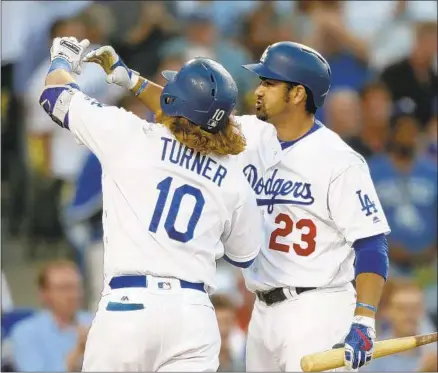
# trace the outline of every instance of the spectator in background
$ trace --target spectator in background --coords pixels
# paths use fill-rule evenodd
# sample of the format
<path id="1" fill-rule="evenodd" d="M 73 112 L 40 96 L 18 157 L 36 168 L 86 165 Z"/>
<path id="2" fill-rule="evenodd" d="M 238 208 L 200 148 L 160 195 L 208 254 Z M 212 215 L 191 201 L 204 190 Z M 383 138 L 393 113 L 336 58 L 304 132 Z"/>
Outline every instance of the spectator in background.
<path id="1" fill-rule="evenodd" d="M 435 97 L 432 104 L 432 114 L 431 118 L 428 122 L 426 128 L 426 154 L 435 162 L 437 162 L 437 157 L 438 153 L 437 149 L 438 145 L 438 141 L 437 137 L 438 137 L 437 131 L 438 123 L 438 97 Z"/>
<path id="2" fill-rule="evenodd" d="M 155 1 L 150 1 L 146 2 L 141 2 L 139 16 L 134 25 L 128 32 L 123 41 L 115 42 L 113 46 L 127 65 L 132 69 L 138 72 L 147 79 L 151 79 L 155 73 L 160 61 L 161 57 L 158 52 L 162 45 L 175 35 L 179 28 L 179 24 L 168 11 L 165 2 Z"/>
<path id="3" fill-rule="evenodd" d="M 277 12 L 275 1 L 264 1 L 262 2 L 256 2 L 257 5 L 255 9 L 243 19 L 242 37 L 244 46 L 248 48 L 252 55 L 252 58 L 259 59 L 267 47 L 272 44 L 281 40 L 278 33 L 278 27 L 280 19 L 280 16 Z"/>
<path id="4" fill-rule="evenodd" d="M 349 88 L 339 88 L 329 93 L 325 106 L 326 120 L 326 125 L 344 139 L 348 139 L 358 134 L 361 118 L 361 114 L 359 96 L 356 91 Z"/>
<path id="5" fill-rule="evenodd" d="M 251 89 L 254 81 L 251 81 L 241 66 L 249 60 L 247 52 L 244 48 L 227 40 L 222 40 L 216 28 L 211 15 L 201 12 L 196 12 L 188 15 L 184 23 L 184 32 L 183 36 L 175 38 L 164 44 L 160 50 L 160 55 L 162 59 L 175 55 L 181 55 L 185 61 L 201 56 L 214 59 L 220 63 L 228 70 L 235 80 L 240 92 L 245 92 Z"/>
<path id="6" fill-rule="evenodd" d="M 368 79 L 370 78 L 371 72 L 368 67 L 369 57 L 369 50 L 366 42 L 352 33 L 346 26 L 343 18 L 344 2 L 340 1 L 311 1 L 312 5 L 305 6 L 306 18 L 310 23 L 308 33 L 302 35 L 301 40 L 304 44 L 308 45 L 318 50 L 327 60 L 331 68 L 331 88 L 344 87 L 349 87 L 355 90 L 360 90 Z"/>
<path id="7" fill-rule="evenodd" d="M 94 3 L 81 12 L 78 16 L 85 28 L 86 38 L 90 41 L 91 45 L 100 46 L 108 43 L 112 34 L 113 34 L 115 27 L 115 19 L 111 9 L 101 4 Z"/>
<path id="8" fill-rule="evenodd" d="M 374 81 L 366 84 L 360 93 L 361 115 L 361 126 L 359 135 L 350 139 L 348 143 L 353 149 L 361 154 L 365 159 L 369 159 L 374 155 L 379 154 L 385 151 L 390 126 L 389 122 L 392 110 L 391 96 L 388 90 L 384 84 L 378 81 Z"/>
<path id="9" fill-rule="evenodd" d="M 437 169 L 435 164 L 418 152 L 419 124 L 413 114 L 401 111 L 396 114 L 392 120 L 392 130 L 389 137 L 388 148 L 388 154 L 384 154 L 373 157 L 369 162 L 369 166 L 382 206 L 386 213 L 388 221 L 392 231 L 388 239 L 390 250 L 390 270 L 393 275 L 412 275 L 417 268 L 436 266 L 437 246 L 437 234 L 436 230 L 437 222 Z"/>
<path id="10" fill-rule="evenodd" d="M 67 131 L 55 125 L 47 116 L 35 98 L 41 93 L 50 63 L 48 58 L 35 70 L 29 82 L 25 97 L 26 109 L 26 125 L 30 141 L 29 156 L 31 165 L 33 169 L 35 192 L 34 201 L 32 205 L 30 226 L 33 238 L 37 243 L 39 239 L 56 242 L 63 239 L 62 230 L 59 219 L 59 210 L 63 195 L 69 194 L 80 167 L 88 153 L 87 149 L 76 142 Z M 97 43 L 104 43 L 108 37 L 109 29 L 100 22 L 94 23 L 93 19 L 108 15 L 99 5 L 93 5 L 78 17 L 59 20 L 52 25 L 49 38 L 50 45 L 55 37 L 64 36 L 73 36 L 80 40 L 90 37 Z M 123 88 L 108 85 L 105 80 L 105 74 L 99 65 L 93 64 L 84 64 L 82 74 L 78 76 L 77 81 L 83 92 L 107 104 L 113 104 L 124 92 Z"/>
<path id="11" fill-rule="evenodd" d="M 245 340 L 245 336 L 238 327 L 236 321 L 236 310 L 232 301 L 226 295 L 214 295 L 210 298 L 215 309 L 217 319 L 221 338 L 221 349 L 219 355 L 219 367 L 218 371 L 223 371 L 234 372 L 245 371 L 244 366 Z"/>
<path id="12" fill-rule="evenodd" d="M 385 339 L 400 338 L 409 336 L 434 332 L 434 328 L 427 316 L 425 312 L 424 303 L 424 296 L 420 287 L 413 282 L 406 280 L 397 280 L 394 285 L 389 296 L 388 303 L 382 312 L 386 314 L 387 320 L 390 320 L 390 329 L 385 333 L 380 334 L 379 339 Z M 362 371 L 382 372 L 409 371 L 411 372 L 418 371 L 423 360 L 436 355 L 436 346 L 431 345 L 427 345 L 404 352 L 373 360 L 370 364 L 361 369 Z"/>
<path id="13" fill-rule="evenodd" d="M 81 277 L 75 264 L 68 261 L 55 261 L 49 263 L 43 268 L 38 277 L 38 285 L 40 298 L 45 309 L 17 324 L 11 332 L 11 341 L 14 365 L 17 371 L 53 372 L 70 371 L 76 371 L 80 370 L 87 332 L 93 318 L 92 314 L 80 310 L 83 291 Z"/>
<path id="14" fill-rule="evenodd" d="M 11 294 L 7 280 L 3 270 L 1 272 L 1 312 L 7 312 L 12 310 L 13 308 L 13 302 Z"/>
<path id="15" fill-rule="evenodd" d="M 381 76 L 382 81 L 387 85 L 392 95 L 393 101 L 399 101 L 400 99 L 409 98 L 415 103 L 415 114 L 423 128 L 430 119 L 432 114 L 431 107 L 431 102 L 436 95 L 436 91 L 438 84 L 438 78 L 436 72 L 436 68 L 432 66 L 436 62 L 437 52 L 437 21 L 429 21 L 427 22 L 419 22 L 416 26 L 416 41 L 411 53 L 408 57 L 389 66 L 384 70 Z"/>

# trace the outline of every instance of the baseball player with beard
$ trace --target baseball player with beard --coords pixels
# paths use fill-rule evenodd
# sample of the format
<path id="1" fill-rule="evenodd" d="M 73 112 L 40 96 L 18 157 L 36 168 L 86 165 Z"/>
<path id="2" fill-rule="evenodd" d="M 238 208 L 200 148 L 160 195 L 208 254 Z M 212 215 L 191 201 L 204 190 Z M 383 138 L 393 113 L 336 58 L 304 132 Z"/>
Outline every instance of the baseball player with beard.
<path id="1" fill-rule="evenodd" d="M 73 78 L 72 72 L 79 73 L 82 59 L 89 44 L 87 40 L 79 42 L 73 38 L 55 38 L 51 50 L 51 64 L 39 102 L 48 115 L 59 125 L 68 130 L 97 156 L 102 166 L 104 251 L 104 288 L 96 315 L 88 335 L 82 371 L 216 371 L 219 363 L 220 337 L 215 312 L 208 296 L 215 288 L 216 260 L 223 256 L 236 267 L 248 267 L 259 252 L 262 228 L 262 217 L 239 165 L 236 155 L 244 150 L 245 140 L 238 126 L 230 116 L 235 107 L 237 90 L 234 80 L 220 64 L 209 59 L 199 58 L 187 62 L 178 73 L 168 75 L 169 82 L 160 94 L 161 105 L 157 123 L 149 123 L 122 109 L 104 105 L 83 94 Z M 141 92 L 145 86 L 143 82 L 137 92 Z"/>
<path id="2" fill-rule="evenodd" d="M 357 369 L 371 361 L 375 334 L 375 315 L 388 272 L 388 247 L 386 237 L 390 232 L 364 158 L 354 151 L 336 134 L 315 119 L 315 110 L 323 105 L 330 88 L 330 68 L 327 62 L 317 51 L 300 44 L 289 42 L 279 42 L 268 47 L 257 64 L 243 66 L 260 77 L 260 84 L 256 90 L 256 116 L 234 117 L 241 123 L 247 142 L 247 149 L 241 155 L 243 171 L 256 195 L 257 203 L 264 215 L 266 239 L 256 260 L 244 273 L 247 287 L 257 295 L 249 329 L 246 367 L 248 371 L 300 371 L 300 360 L 303 355 L 329 349 L 336 345 L 345 344 L 345 365 L 348 370 Z M 90 53 L 85 60 L 99 63 L 107 73 L 107 81 L 135 91 L 142 86 L 146 86 L 138 98 L 153 111 L 158 112 L 161 87 L 138 76 L 123 64 L 113 49 L 107 45 Z"/>

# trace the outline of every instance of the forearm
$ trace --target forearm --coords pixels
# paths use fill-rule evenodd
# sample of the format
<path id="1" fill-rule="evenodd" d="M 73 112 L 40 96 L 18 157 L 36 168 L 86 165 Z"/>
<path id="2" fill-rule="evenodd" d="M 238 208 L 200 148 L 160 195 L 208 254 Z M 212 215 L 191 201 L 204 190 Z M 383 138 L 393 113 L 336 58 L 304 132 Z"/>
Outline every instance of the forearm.
<path id="1" fill-rule="evenodd" d="M 357 305 L 355 315 L 360 316 L 366 316 L 374 318 L 382 293 L 384 285 L 388 275 L 389 262 L 388 257 L 388 243 L 384 234 L 377 235 L 357 240 L 353 245 L 355 250 L 356 256 L 355 269 L 356 277 Z"/>
<path id="2" fill-rule="evenodd" d="M 383 277 L 377 274 L 373 273 L 360 273 L 356 278 L 357 303 L 370 305 L 377 308 L 382 294 L 385 281 Z M 360 316 L 375 317 L 375 312 L 369 308 L 357 306 L 355 311 L 355 315 Z"/>
<path id="3" fill-rule="evenodd" d="M 81 366 L 83 358 L 83 352 L 81 352 L 77 347 L 76 349 L 70 352 L 67 356 L 66 363 L 68 373 L 69 372 L 73 372 L 81 370 Z"/>
<path id="4" fill-rule="evenodd" d="M 161 107 L 160 102 L 161 93 L 163 89 L 163 87 L 152 82 L 148 80 L 147 86 L 145 88 L 137 97 L 145 106 L 155 114 L 159 111 Z M 130 91 L 135 94 L 139 89 L 145 80 L 143 77 L 140 77 L 137 83 Z"/>
<path id="5" fill-rule="evenodd" d="M 346 48 L 351 51 L 353 55 L 364 63 L 368 63 L 369 57 L 369 50 L 368 46 L 366 42 L 347 31 L 346 31 L 341 34 L 341 38 L 342 42 Z"/>
<path id="6" fill-rule="evenodd" d="M 51 85 L 65 85 L 71 83 L 76 83 L 70 73 L 64 70 L 60 69 L 56 69 L 49 73 L 46 78 L 45 83 L 46 86 Z"/>

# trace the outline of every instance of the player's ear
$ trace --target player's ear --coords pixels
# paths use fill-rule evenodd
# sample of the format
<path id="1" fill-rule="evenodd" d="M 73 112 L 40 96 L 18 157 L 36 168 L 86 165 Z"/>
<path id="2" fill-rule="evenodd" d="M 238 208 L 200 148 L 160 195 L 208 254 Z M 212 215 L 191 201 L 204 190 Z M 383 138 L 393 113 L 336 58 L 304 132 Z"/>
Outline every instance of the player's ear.
<path id="1" fill-rule="evenodd" d="M 290 99 L 293 103 L 297 105 L 298 104 L 301 102 L 306 102 L 307 95 L 305 90 L 304 86 L 300 85 L 296 85 L 290 92 L 290 96 L 291 95 Z"/>

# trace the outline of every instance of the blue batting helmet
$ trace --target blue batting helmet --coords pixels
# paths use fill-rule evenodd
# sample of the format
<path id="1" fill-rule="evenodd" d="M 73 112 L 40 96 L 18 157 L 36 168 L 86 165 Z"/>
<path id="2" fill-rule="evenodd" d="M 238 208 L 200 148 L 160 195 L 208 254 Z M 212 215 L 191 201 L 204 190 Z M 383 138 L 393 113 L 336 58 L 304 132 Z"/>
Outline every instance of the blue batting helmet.
<path id="1" fill-rule="evenodd" d="M 235 108 L 238 93 L 236 84 L 233 78 L 223 66 L 215 61 L 207 58 L 195 58 L 186 63 L 179 72 L 166 70 L 161 73 L 168 82 L 164 88 L 161 95 L 161 108 L 165 115 L 173 117 L 184 117 L 200 127 L 204 130 L 211 133 L 216 133 L 224 128 L 229 116 Z"/>
<path id="2" fill-rule="evenodd" d="M 328 62 L 315 50 L 301 44 L 286 41 L 273 44 L 268 47 L 263 54 L 259 63 L 255 64 L 243 65 L 245 69 L 249 70 L 263 78 L 293 83 L 297 83 L 303 85 L 312 93 L 315 106 L 319 107 L 323 106 L 325 98 L 330 88 L 330 79 L 331 71 Z"/>

